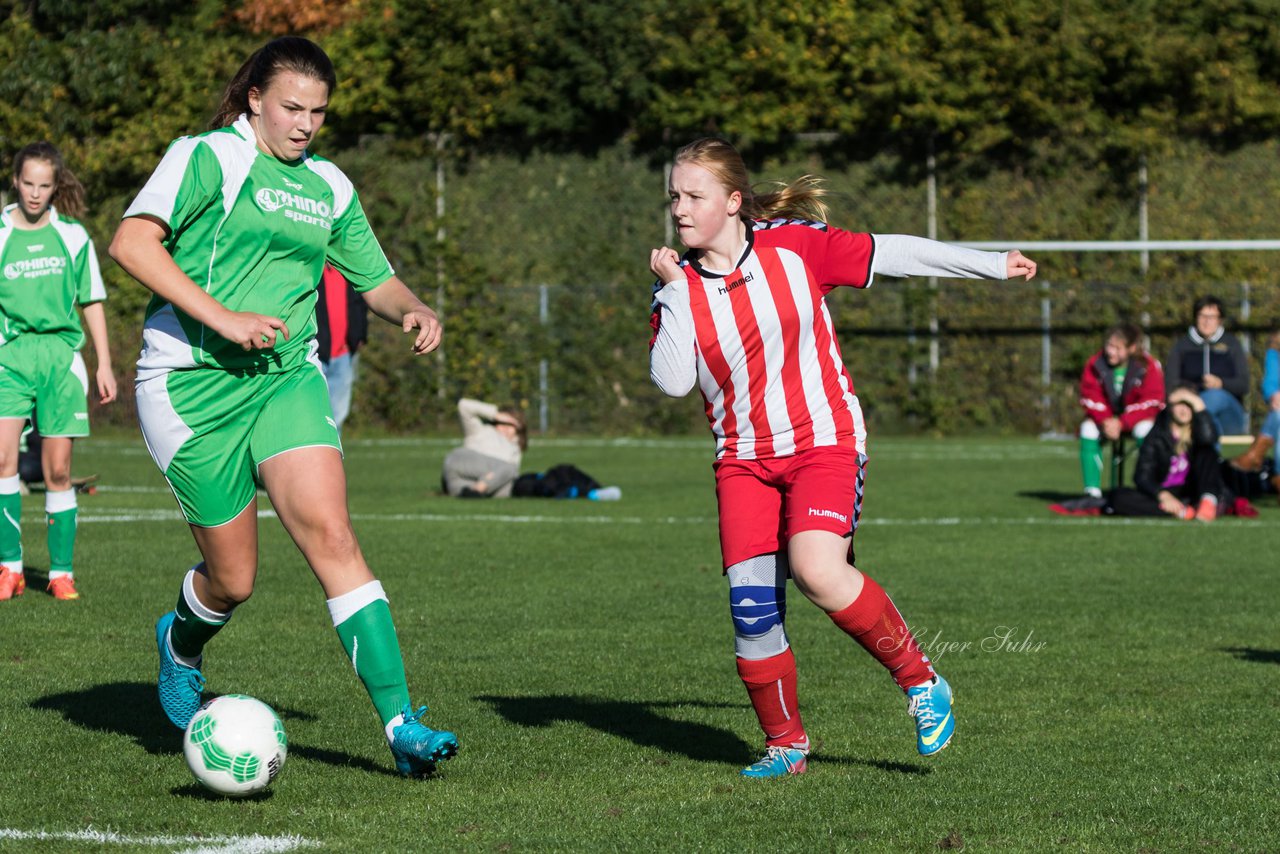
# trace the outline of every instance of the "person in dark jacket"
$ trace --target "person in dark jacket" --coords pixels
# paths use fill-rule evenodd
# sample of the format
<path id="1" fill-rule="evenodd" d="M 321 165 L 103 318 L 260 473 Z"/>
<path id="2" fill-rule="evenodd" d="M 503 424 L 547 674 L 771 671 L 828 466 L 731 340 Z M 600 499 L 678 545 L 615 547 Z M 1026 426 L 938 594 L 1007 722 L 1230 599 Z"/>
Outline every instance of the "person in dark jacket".
<path id="1" fill-rule="evenodd" d="M 1182 388 L 1173 390 L 1140 451 L 1134 475 L 1135 488 L 1120 488 L 1109 492 L 1102 511 L 1103 515 L 1154 516 L 1166 515 L 1185 520 L 1213 521 L 1218 516 L 1218 506 L 1224 495 L 1224 487 L 1216 448 L 1219 434 L 1203 400 L 1190 389 Z"/>
<path id="2" fill-rule="evenodd" d="M 1184 336 L 1176 341 L 1165 364 L 1165 388 L 1171 392 L 1185 385 L 1197 392 L 1222 436 L 1246 433 L 1246 422 L 1243 401 L 1250 382 L 1248 360 L 1238 339 L 1226 331 L 1222 302 L 1215 296 L 1205 296 L 1195 301 L 1193 309 L 1193 324 Z"/>
<path id="3" fill-rule="evenodd" d="M 336 426 L 340 431 L 350 411 L 350 403 L 357 370 L 360 347 L 366 342 L 368 333 L 368 309 L 362 297 L 341 273 L 330 264 L 326 264 L 319 284 L 316 308 L 318 354 L 327 383 Z"/>

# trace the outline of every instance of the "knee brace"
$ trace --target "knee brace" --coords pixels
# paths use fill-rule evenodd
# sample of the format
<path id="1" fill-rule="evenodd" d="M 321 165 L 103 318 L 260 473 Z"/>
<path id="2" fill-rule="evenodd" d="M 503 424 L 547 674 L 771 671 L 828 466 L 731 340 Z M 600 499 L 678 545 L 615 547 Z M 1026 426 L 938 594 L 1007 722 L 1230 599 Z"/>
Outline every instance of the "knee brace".
<path id="1" fill-rule="evenodd" d="M 772 553 L 751 558 L 733 565 L 726 570 L 730 588 L 730 608 L 735 634 L 735 653 L 739 658 L 754 660 L 769 658 L 787 650 L 789 645 L 784 626 L 786 606 L 785 601 L 788 567 L 784 553 Z"/>

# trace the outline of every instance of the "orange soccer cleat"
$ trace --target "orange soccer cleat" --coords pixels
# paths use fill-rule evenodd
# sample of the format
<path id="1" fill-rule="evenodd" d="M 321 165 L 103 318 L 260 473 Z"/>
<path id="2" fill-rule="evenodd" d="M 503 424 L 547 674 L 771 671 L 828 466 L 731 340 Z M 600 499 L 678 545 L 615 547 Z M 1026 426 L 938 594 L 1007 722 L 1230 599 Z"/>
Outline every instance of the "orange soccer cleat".
<path id="1" fill-rule="evenodd" d="M 6 600 L 22 595 L 26 588 L 25 578 L 22 572 L 16 572 L 5 566 L 0 566 L 0 600 Z"/>
<path id="2" fill-rule="evenodd" d="M 69 575 L 65 575 L 52 579 L 49 583 L 47 588 L 50 594 L 55 598 L 61 600 L 74 600 L 80 598 L 80 595 L 75 588 L 73 577 Z"/>

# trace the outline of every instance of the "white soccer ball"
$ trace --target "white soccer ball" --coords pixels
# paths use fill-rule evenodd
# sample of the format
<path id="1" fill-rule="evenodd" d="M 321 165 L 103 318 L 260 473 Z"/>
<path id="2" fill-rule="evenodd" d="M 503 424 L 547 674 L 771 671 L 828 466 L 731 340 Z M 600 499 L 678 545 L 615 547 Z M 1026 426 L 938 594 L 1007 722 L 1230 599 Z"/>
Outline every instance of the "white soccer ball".
<path id="1" fill-rule="evenodd" d="M 281 770 L 287 755 L 287 743 L 283 724 L 274 711 L 263 702 L 245 695 L 224 695 L 205 702 L 191 719 L 184 736 L 184 752 L 187 764 L 198 781 L 213 792 L 232 797 L 246 796 L 264 790 Z"/>

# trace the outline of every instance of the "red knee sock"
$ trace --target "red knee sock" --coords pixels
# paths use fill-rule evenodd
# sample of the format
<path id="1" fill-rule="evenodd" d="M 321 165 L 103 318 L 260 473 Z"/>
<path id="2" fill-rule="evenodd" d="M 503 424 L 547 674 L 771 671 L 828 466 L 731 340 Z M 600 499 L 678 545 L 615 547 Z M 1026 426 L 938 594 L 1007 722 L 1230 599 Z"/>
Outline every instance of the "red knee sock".
<path id="1" fill-rule="evenodd" d="M 883 589 L 874 580 L 864 575 L 864 584 L 861 592 L 854 602 L 842 610 L 829 615 L 835 624 L 852 637 L 877 660 L 886 667 L 902 690 L 930 681 L 935 675 L 929 660 L 924 654 L 896 608 Z"/>
<path id="2" fill-rule="evenodd" d="M 763 660 L 749 660 L 737 657 L 737 668 L 766 737 L 766 746 L 785 746 L 808 750 L 809 744 L 798 709 L 796 663 L 792 651 L 788 649 L 782 653 Z"/>

